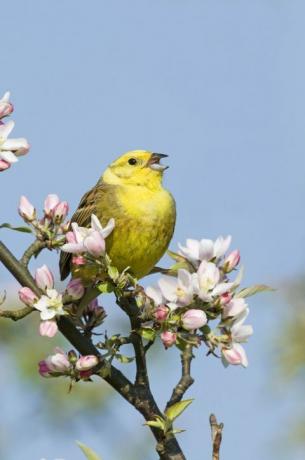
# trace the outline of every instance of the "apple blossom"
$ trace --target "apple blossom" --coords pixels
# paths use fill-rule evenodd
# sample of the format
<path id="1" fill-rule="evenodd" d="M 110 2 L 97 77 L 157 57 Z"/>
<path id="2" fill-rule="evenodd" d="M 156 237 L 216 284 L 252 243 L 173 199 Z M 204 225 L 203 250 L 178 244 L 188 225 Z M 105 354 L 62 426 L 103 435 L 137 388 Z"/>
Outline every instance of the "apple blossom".
<path id="1" fill-rule="evenodd" d="M 224 318 L 231 317 L 235 317 L 239 315 L 246 310 L 247 306 L 247 305 L 244 298 L 238 298 L 234 297 L 233 299 L 228 302 L 224 305 L 223 306 L 223 312 L 222 314 Z"/>
<path id="2" fill-rule="evenodd" d="M 9 168 L 10 168 L 11 164 L 8 162 L 2 159 L 0 159 L 0 172 L 5 170 Z"/>
<path id="3" fill-rule="evenodd" d="M 71 369 L 71 365 L 66 355 L 60 348 L 56 348 L 54 354 L 49 356 L 44 360 L 39 362 L 39 371 L 42 376 L 49 376 L 53 373 L 65 373 Z"/>
<path id="4" fill-rule="evenodd" d="M 164 346 L 166 347 L 164 348 L 168 348 L 171 346 L 175 344 L 177 338 L 177 334 L 170 331 L 163 331 L 160 336 Z"/>
<path id="5" fill-rule="evenodd" d="M 97 217 L 93 214 L 91 217 L 91 228 L 80 227 L 76 222 L 71 223 L 72 231 L 67 233 L 67 243 L 61 247 L 61 251 L 77 254 L 88 252 L 96 258 L 105 253 L 105 238 L 110 234 L 114 227 L 114 219 L 110 219 L 106 226 L 103 228 Z"/>
<path id="6" fill-rule="evenodd" d="M 59 197 L 55 194 L 49 194 L 46 198 L 44 204 L 44 210 L 45 216 L 50 218 L 53 216 L 53 212 L 56 207 L 60 202 L 60 201 Z"/>
<path id="7" fill-rule="evenodd" d="M 38 299 L 37 295 L 29 288 L 27 287 L 22 287 L 18 292 L 20 300 L 27 305 L 32 306 Z"/>
<path id="8" fill-rule="evenodd" d="M 45 336 L 51 338 L 55 336 L 58 330 L 58 328 L 57 324 L 55 320 L 45 320 L 40 323 L 39 331 L 41 336 Z"/>
<path id="9" fill-rule="evenodd" d="M 35 275 L 35 280 L 38 287 L 44 291 L 47 289 L 52 289 L 54 286 L 54 279 L 53 275 L 49 269 L 46 265 L 43 265 L 43 266 L 37 269 Z"/>
<path id="10" fill-rule="evenodd" d="M 239 263 L 240 261 L 240 254 L 239 250 L 234 250 L 228 255 L 224 262 L 223 266 L 223 270 L 227 273 L 231 272 Z"/>
<path id="11" fill-rule="evenodd" d="M 243 324 L 249 313 L 249 309 L 247 307 L 236 319 L 233 324 L 231 328 L 231 333 L 232 341 L 241 343 L 247 341 L 249 337 L 253 334 L 253 329 L 251 325 L 245 325 Z"/>
<path id="12" fill-rule="evenodd" d="M 55 289 L 47 289 L 46 292 L 47 295 L 42 295 L 40 299 L 33 305 L 36 309 L 40 311 L 40 316 L 42 320 L 49 320 L 54 318 L 57 316 L 65 315 L 66 313 L 63 308 L 62 295 L 58 293 Z"/>
<path id="13" fill-rule="evenodd" d="M 158 305 L 156 306 L 163 304 L 165 301 L 165 299 L 162 294 L 161 290 L 159 286 L 147 286 L 145 290 L 146 295 L 154 301 L 155 305 Z"/>
<path id="14" fill-rule="evenodd" d="M 85 289 L 81 279 L 77 278 L 73 279 L 73 277 L 69 282 L 66 290 L 68 295 L 72 297 L 74 300 L 78 300 L 79 299 L 84 295 Z"/>
<path id="15" fill-rule="evenodd" d="M 222 347 L 221 351 L 222 355 L 222 362 L 226 368 L 229 364 L 234 365 L 242 365 L 243 367 L 247 367 L 248 365 L 248 361 L 246 353 L 243 347 L 238 343 L 233 343 L 231 348 Z"/>
<path id="16" fill-rule="evenodd" d="M 221 258 L 225 253 L 230 245 L 231 241 L 231 236 L 224 237 L 219 236 L 214 243 L 211 239 L 194 240 L 196 239 L 186 239 L 186 247 L 179 244 L 180 254 L 187 259 L 197 267 L 202 260 L 209 261 L 215 258 L 217 260 Z"/>
<path id="17" fill-rule="evenodd" d="M 220 282 L 220 273 L 218 267 L 213 262 L 208 262 L 204 260 L 200 265 L 195 278 L 196 281 L 195 286 L 195 290 L 198 295 L 202 300 L 207 302 L 211 301 L 216 297 L 221 295 L 229 291 L 233 287 L 233 283 L 225 282 Z"/>
<path id="18" fill-rule="evenodd" d="M 201 310 L 195 309 L 191 309 L 182 315 L 181 319 L 182 323 L 182 327 L 187 330 L 192 330 L 203 327 L 207 322 L 207 320 L 206 313 Z"/>
<path id="19" fill-rule="evenodd" d="M 162 294 L 167 301 L 167 305 L 172 309 L 175 309 L 179 306 L 184 306 L 188 305 L 192 302 L 194 293 L 193 278 L 191 274 L 187 270 L 183 269 L 179 269 L 177 278 L 166 276 L 161 277 L 158 283 L 161 290 Z"/>
<path id="20" fill-rule="evenodd" d="M 10 115 L 13 111 L 14 109 L 13 104 L 9 101 L 10 97 L 10 92 L 6 92 L 2 98 L 0 100 L 0 119 Z"/>
<path id="21" fill-rule="evenodd" d="M 77 361 L 75 366 L 77 370 L 82 371 L 86 371 L 91 369 L 97 365 L 99 361 L 98 357 L 94 355 L 89 355 L 85 356 L 81 356 Z"/>
<path id="22" fill-rule="evenodd" d="M 29 222 L 32 222 L 36 217 L 36 211 L 34 207 L 30 202 L 25 196 L 21 196 L 19 204 L 18 211 L 21 217 L 25 220 Z"/>

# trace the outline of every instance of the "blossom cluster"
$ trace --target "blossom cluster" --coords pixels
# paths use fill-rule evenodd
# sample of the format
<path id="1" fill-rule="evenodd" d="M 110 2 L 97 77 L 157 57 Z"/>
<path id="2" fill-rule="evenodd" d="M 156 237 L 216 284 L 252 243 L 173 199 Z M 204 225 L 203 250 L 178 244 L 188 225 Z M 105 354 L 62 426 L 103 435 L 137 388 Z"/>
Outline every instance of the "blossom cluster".
<path id="1" fill-rule="evenodd" d="M 36 235 L 39 240 L 48 240 L 52 241 L 52 247 L 63 244 L 66 239 L 62 236 L 67 233 L 70 225 L 70 222 L 65 222 L 69 209 L 68 203 L 65 201 L 61 201 L 59 197 L 55 194 L 49 194 L 44 201 L 43 213 L 43 217 L 39 218 L 36 210 L 33 204 L 25 196 L 21 196 L 18 209 L 19 214 L 28 225 L 32 227 Z"/>
<path id="2" fill-rule="evenodd" d="M 18 157 L 24 155 L 28 152 L 30 147 L 28 141 L 24 138 L 17 138 L 13 139 L 9 137 L 15 125 L 14 121 L 9 121 L 6 123 L 2 122 L 4 118 L 10 116 L 14 109 L 12 102 L 11 104 L 10 99 L 10 93 L 6 92 L 0 100 L 0 172 L 10 168 L 10 166 L 18 161 Z"/>
<path id="3" fill-rule="evenodd" d="M 54 350 L 54 354 L 50 355 L 44 360 L 40 361 L 38 365 L 39 372 L 42 377 L 48 377 L 69 376 L 72 380 L 87 379 L 92 375 L 92 370 L 99 362 L 98 356 L 92 355 L 86 355 L 78 358 L 76 354 L 73 350 L 65 354 L 65 352 L 58 347 Z"/>
<path id="4" fill-rule="evenodd" d="M 232 281 L 229 277 L 231 273 L 235 271 L 240 261 L 240 254 L 237 249 L 226 255 L 231 242 L 231 236 L 225 238 L 220 237 L 215 241 L 207 239 L 198 240 L 188 239 L 185 246 L 179 245 L 179 254 L 173 254 L 179 268 L 176 271 L 176 276 L 162 276 L 156 286 L 150 286 L 146 288 L 146 294 L 153 302 L 154 309 L 153 314 L 155 323 L 153 327 L 159 329 L 161 339 L 166 348 L 175 344 L 180 347 L 190 339 L 194 345 L 199 345 L 204 342 L 208 347 L 210 353 L 215 353 L 219 348 L 224 365 L 233 364 L 240 364 L 246 368 L 248 364 L 246 353 L 242 345 L 253 332 L 252 326 L 244 324 L 250 310 L 241 292 L 237 292 L 241 279 L 241 273 Z M 209 323 L 214 320 L 218 320 L 215 330 L 211 330 Z"/>

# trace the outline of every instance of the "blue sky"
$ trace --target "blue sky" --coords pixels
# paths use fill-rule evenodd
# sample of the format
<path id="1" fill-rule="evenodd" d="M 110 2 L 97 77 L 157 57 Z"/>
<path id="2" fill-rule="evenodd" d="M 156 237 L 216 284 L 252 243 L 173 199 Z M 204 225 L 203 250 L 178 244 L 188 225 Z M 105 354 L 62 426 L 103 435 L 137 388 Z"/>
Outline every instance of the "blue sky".
<path id="1" fill-rule="evenodd" d="M 166 173 L 165 183 L 177 200 L 178 218 L 172 247 L 190 237 L 216 237 L 220 234 L 233 234 L 233 247 L 240 247 L 246 271 L 245 284 L 264 282 L 280 288 L 276 294 L 263 295 L 252 301 L 251 318 L 255 333 L 247 348 L 251 365 L 248 370 L 232 368 L 224 370 L 218 361 L 206 358 L 199 353 L 194 366 L 195 385 L 188 394 L 197 400 L 180 421 L 189 430 L 180 437 L 189 460 L 208 458 L 210 445 L 207 417 L 212 410 L 225 422 L 223 458 L 269 459 L 274 435 L 281 430 L 289 401 L 281 395 L 272 395 L 268 388 L 272 363 L 271 341 L 281 303 L 281 280 L 296 276 L 305 269 L 304 183 L 305 151 L 305 64 L 304 2 L 275 0 L 197 0 L 114 1 L 94 0 L 86 3 L 64 0 L 58 2 L 16 1 L 1 5 L 2 37 L 0 93 L 10 88 L 15 106 L 16 136 L 27 136 L 32 146 L 30 154 L 1 176 L 1 221 L 19 222 L 16 209 L 20 195 L 25 193 L 38 207 L 49 192 L 57 193 L 75 208 L 81 195 L 94 184 L 106 166 L 117 156 L 130 149 L 145 148 L 169 154 L 170 169 Z M 164 399 L 164 383 L 169 387 L 175 379 L 177 352 L 170 351 L 168 373 L 160 372 L 153 379 L 158 396 Z M 62 456 L 66 460 L 82 458 L 71 447 L 74 437 L 61 441 L 62 453 L 54 450 L 55 440 L 42 433 L 42 438 L 48 447 L 48 458 Z M 81 423 L 76 435 L 102 451 L 106 460 L 113 460 L 107 441 L 86 431 Z M 114 411 L 122 411 L 127 421 L 132 419 L 134 436 L 144 435 L 140 420 L 123 401 L 117 400 Z M 19 255 L 30 237 L 15 235 L 3 230 L 0 237 Z M 32 443 L 24 460 L 47 455 Z M 0 268 L 1 286 L 12 282 L 8 274 Z M 55 268 L 56 258 L 47 256 L 46 260 Z M 19 458 L 13 447 L 10 460 Z M 15 387 L 10 397 L 18 398 Z"/>

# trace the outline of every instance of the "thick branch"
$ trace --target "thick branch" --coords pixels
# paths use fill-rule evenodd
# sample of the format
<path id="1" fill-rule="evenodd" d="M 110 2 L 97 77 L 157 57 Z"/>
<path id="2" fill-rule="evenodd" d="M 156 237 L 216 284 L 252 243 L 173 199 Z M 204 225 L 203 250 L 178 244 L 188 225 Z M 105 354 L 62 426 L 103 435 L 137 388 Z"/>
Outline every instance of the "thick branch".
<path id="1" fill-rule="evenodd" d="M 17 321 L 25 317 L 34 311 L 34 309 L 33 308 L 29 306 L 25 306 L 25 307 L 19 309 L 11 310 L 4 310 L 0 309 L 0 317 L 12 319 L 13 321 Z"/>
<path id="2" fill-rule="evenodd" d="M 218 424 L 217 421 L 215 414 L 211 414 L 209 419 L 210 421 L 211 430 L 212 442 L 212 460 L 219 460 L 219 455 L 220 447 L 222 439 L 222 431 L 224 426 L 223 423 Z"/>
<path id="3" fill-rule="evenodd" d="M 188 389 L 194 382 L 194 380 L 191 376 L 191 362 L 193 358 L 192 349 L 192 345 L 187 344 L 185 348 L 181 354 L 181 358 L 182 374 L 180 379 L 178 383 L 175 387 L 172 393 L 171 397 L 167 403 L 166 409 L 172 405 L 180 401 L 183 397 L 185 393 Z"/>

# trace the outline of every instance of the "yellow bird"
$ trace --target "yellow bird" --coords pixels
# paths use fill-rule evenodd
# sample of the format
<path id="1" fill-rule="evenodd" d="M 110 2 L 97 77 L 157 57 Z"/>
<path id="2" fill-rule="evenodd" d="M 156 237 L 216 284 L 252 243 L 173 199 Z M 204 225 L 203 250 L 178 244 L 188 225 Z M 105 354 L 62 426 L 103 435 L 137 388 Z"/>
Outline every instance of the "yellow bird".
<path id="1" fill-rule="evenodd" d="M 176 215 L 175 201 L 172 196 L 162 185 L 163 171 L 168 168 L 160 163 L 160 160 L 167 155 L 141 150 L 136 150 L 125 153 L 111 164 L 94 187 L 85 194 L 81 200 L 78 208 L 72 217 L 71 222 L 77 222 L 79 226 L 89 227 L 91 215 L 95 214 L 104 226 L 111 218 L 115 218 L 115 227 L 112 233 L 106 238 L 106 250 L 112 261 L 113 265 L 117 267 L 120 272 L 129 266 L 131 273 L 139 279 L 149 273 L 165 252 L 172 237 L 175 225 Z M 61 279 L 65 279 L 69 274 L 71 267 L 71 254 L 61 252 L 60 263 Z"/>

